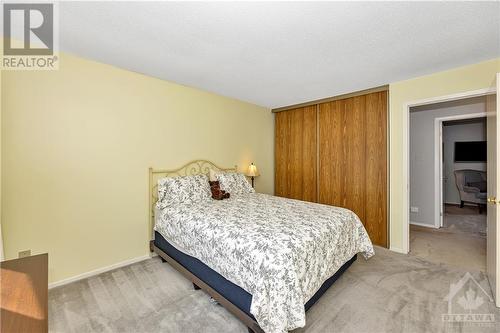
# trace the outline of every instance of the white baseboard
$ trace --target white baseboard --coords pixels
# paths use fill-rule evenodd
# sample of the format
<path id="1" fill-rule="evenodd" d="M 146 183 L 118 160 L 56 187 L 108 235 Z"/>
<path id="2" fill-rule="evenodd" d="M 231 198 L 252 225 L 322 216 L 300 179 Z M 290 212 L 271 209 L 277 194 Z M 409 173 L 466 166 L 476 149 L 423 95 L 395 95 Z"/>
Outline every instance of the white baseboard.
<path id="1" fill-rule="evenodd" d="M 141 256 L 117 263 L 111 265 L 87 272 L 68 278 L 54 282 L 50 283 L 48 287 L 50 289 L 64 285 L 96 275 L 132 264 L 149 259 L 154 256 L 149 254 L 147 255 Z"/>
<path id="2" fill-rule="evenodd" d="M 418 222 L 414 222 L 410 221 L 410 224 L 423 227 L 431 228 L 436 229 L 440 229 L 437 227 L 433 224 L 432 225 Z"/>
<path id="3" fill-rule="evenodd" d="M 396 247 L 390 246 L 390 249 L 388 250 L 395 252 L 403 254 L 407 254 L 407 252 L 403 251 L 403 249 Z"/>

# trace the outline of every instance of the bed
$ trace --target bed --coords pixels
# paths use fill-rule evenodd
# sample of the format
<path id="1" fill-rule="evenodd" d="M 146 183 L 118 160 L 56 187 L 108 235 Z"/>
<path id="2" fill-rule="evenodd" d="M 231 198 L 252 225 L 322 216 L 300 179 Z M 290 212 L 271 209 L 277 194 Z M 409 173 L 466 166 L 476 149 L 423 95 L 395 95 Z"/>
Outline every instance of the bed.
<path id="1" fill-rule="evenodd" d="M 191 177 L 168 178 L 178 176 L 193 176 L 201 182 L 210 170 L 225 172 L 228 177 L 237 177 L 236 168 L 220 168 L 210 161 L 196 160 L 176 170 L 150 170 L 150 224 L 153 239 L 150 244 L 150 249 L 192 281 L 195 289 L 202 289 L 241 320 L 251 332 L 279 333 L 305 326 L 305 313 L 356 259 L 359 252 L 367 259 L 374 254 L 373 247 L 362 224 L 354 213 L 346 209 L 282 198 L 256 193 L 249 187 L 239 191 L 235 186 L 230 198 L 225 200 L 195 200 L 164 204 L 165 198 L 158 186 L 174 179 L 187 179 Z"/>

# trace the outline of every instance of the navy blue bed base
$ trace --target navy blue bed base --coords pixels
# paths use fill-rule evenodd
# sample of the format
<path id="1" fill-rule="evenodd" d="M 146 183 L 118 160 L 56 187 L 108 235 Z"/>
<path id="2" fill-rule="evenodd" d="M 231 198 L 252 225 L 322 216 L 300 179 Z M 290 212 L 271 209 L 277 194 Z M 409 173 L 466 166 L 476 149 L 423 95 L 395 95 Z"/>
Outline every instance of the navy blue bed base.
<path id="1" fill-rule="evenodd" d="M 175 260 L 185 268 L 195 275 L 253 319 L 255 319 L 250 310 L 252 295 L 237 285 L 227 280 L 221 275 L 194 257 L 187 255 L 173 247 L 169 242 L 165 240 L 161 234 L 155 231 L 155 237 L 154 244 L 169 256 Z M 355 254 L 351 259 L 342 266 L 336 273 L 323 283 L 321 287 L 305 305 L 306 311 L 315 304 L 318 300 L 328 289 L 347 269 L 357 258 Z"/>

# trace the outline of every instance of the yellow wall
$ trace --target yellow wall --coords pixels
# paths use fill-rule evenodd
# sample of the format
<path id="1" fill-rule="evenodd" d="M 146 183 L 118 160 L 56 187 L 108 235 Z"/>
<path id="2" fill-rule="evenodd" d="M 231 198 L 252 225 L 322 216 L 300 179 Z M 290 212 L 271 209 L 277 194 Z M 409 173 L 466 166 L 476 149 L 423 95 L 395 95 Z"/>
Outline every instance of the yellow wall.
<path id="1" fill-rule="evenodd" d="M 413 79 L 390 84 L 390 219 L 391 223 L 390 230 L 390 240 L 391 248 L 399 251 L 403 250 L 403 223 L 407 223 L 406 219 L 407 209 L 404 196 L 406 184 L 405 171 L 403 167 L 403 118 L 405 114 L 404 105 L 419 100 L 476 90 L 490 87 L 494 83 L 496 73 L 500 71 L 500 58 L 497 59 Z"/>
<path id="2" fill-rule="evenodd" d="M 4 253 L 3 240 L 2 231 L 1 214 L 2 216 L 1 207 L 2 198 L 1 193 L 1 172 L 2 174 L 1 165 L 1 159 L 2 153 L 1 155 L 2 148 L 1 150 L 2 145 L 1 143 L 2 133 L 1 128 L 2 128 L 1 124 L 2 114 L 2 93 L 1 95 L 2 88 L 1 90 L 2 84 L 2 75 L 3 71 L 1 69 L 0 71 L 0 260 L 4 260 Z M 3 46 L 0 50 L 1 54 L 3 54 Z M 3 44 L 3 39 L 0 39 L 0 43 L 1 41 Z"/>
<path id="3" fill-rule="evenodd" d="M 2 118 L 2 225 L 7 259 L 17 257 L 18 251 L 29 249 L 34 253 L 49 252 L 49 280 L 53 282 L 106 266 L 148 254 L 148 167 L 176 168 L 193 159 L 208 159 L 222 166 L 230 167 L 237 164 L 242 168 L 254 161 L 262 175 L 256 179 L 256 191 L 273 193 L 273 114 L 265 108 L 149 77 L 62 53 L 59 71 L 45 71 L 3 72 L 1 89 L 3 111 Z"/>

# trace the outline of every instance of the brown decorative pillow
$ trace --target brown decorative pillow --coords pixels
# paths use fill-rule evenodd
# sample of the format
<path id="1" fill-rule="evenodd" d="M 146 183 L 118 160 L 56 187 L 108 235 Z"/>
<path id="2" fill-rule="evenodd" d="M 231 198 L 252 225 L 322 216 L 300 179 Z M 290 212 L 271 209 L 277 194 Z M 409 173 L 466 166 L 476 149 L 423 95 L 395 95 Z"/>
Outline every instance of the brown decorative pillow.
<path id="1" fill-rule="evenodd" d="M 230 197 L 230 194 L 225 192 L 225 191 L 220 189 L 220 186 L 219 181 L 209 181 L 211 192 L 212 194 L 212 198 L 218 200 L 222 200 Z"/>

